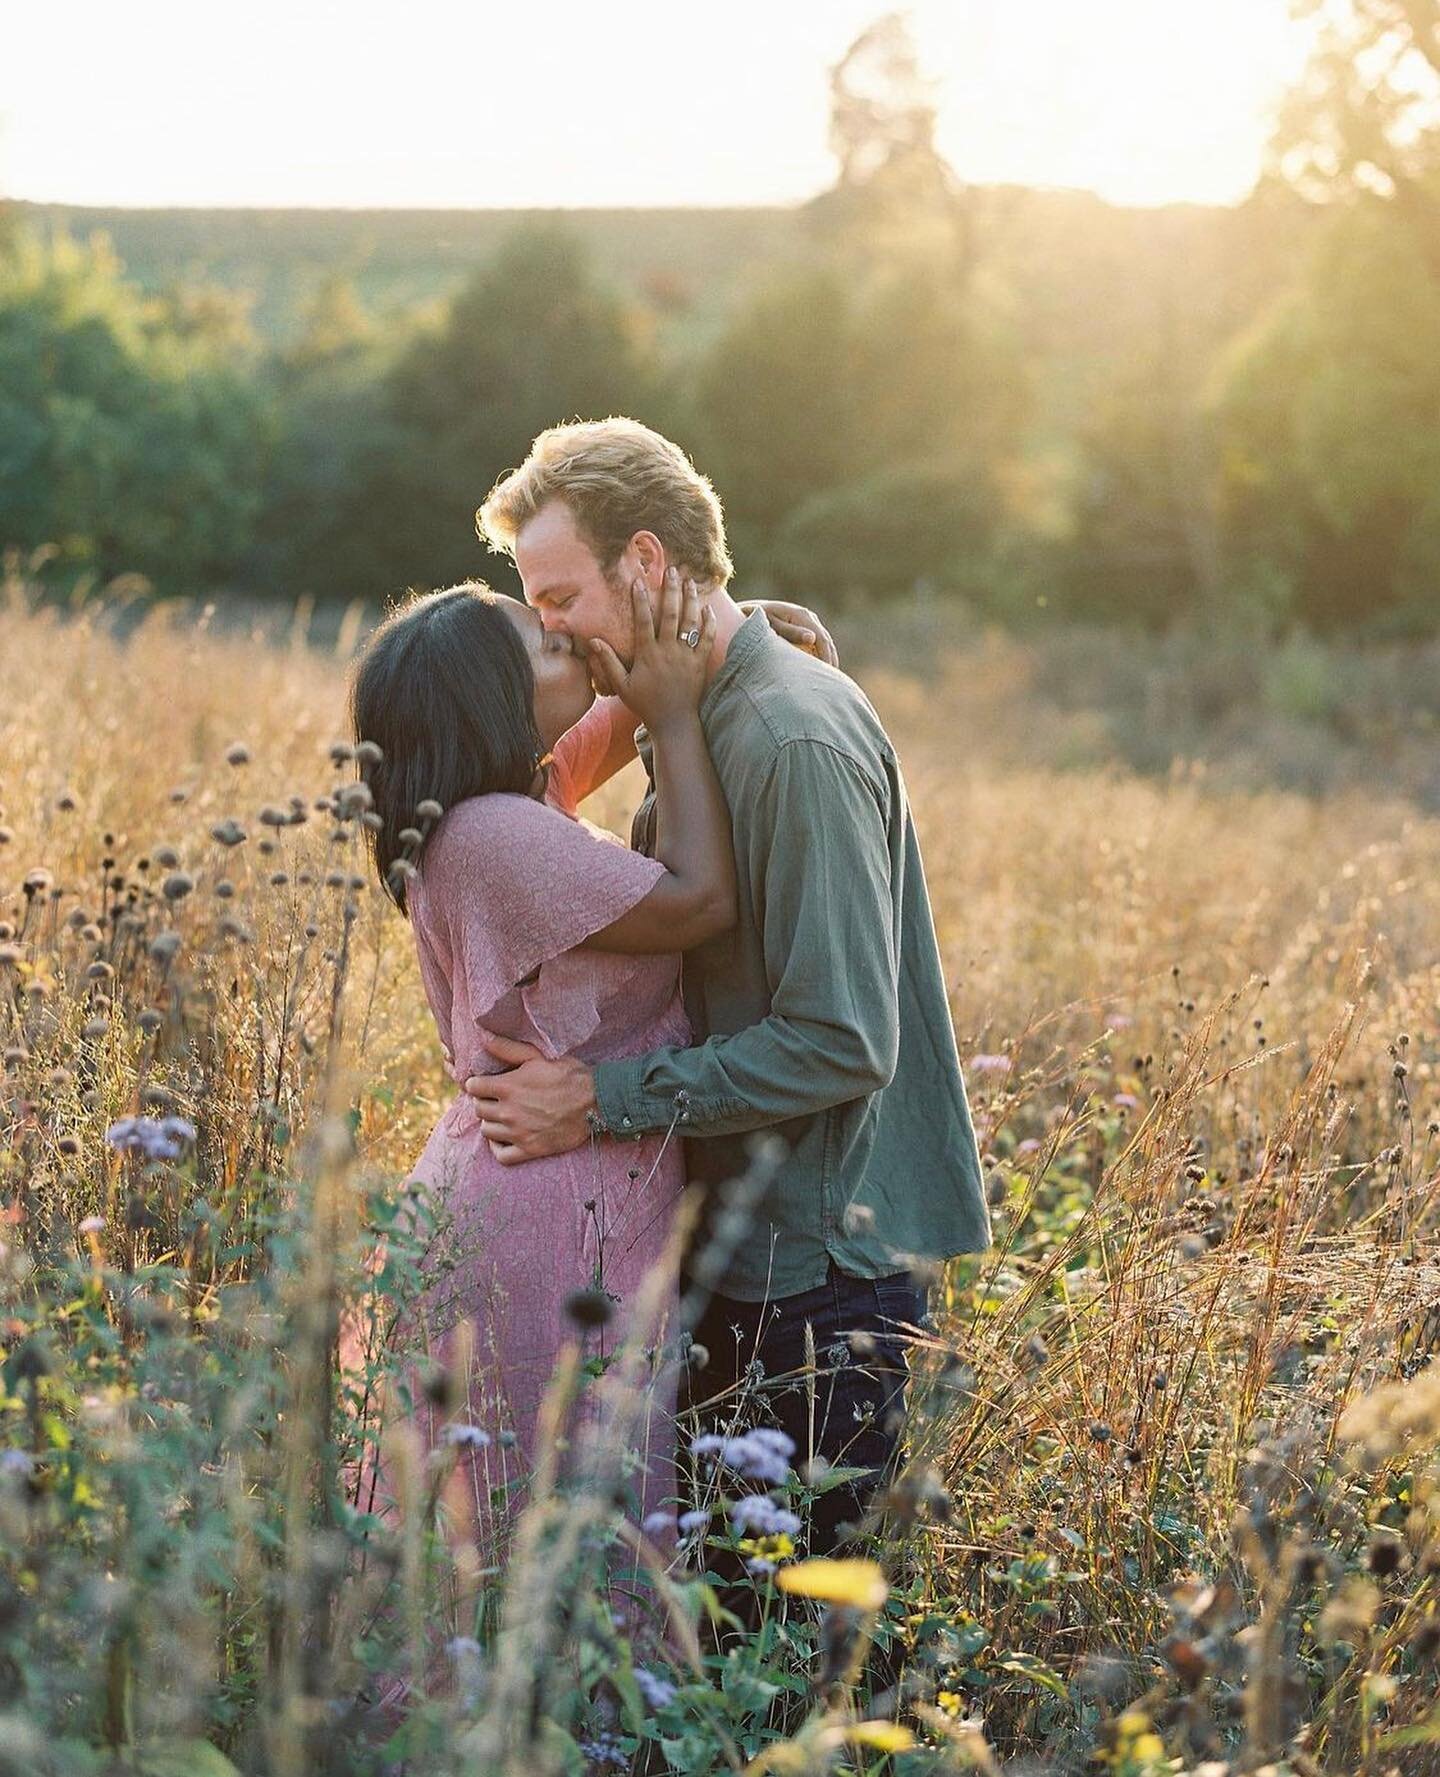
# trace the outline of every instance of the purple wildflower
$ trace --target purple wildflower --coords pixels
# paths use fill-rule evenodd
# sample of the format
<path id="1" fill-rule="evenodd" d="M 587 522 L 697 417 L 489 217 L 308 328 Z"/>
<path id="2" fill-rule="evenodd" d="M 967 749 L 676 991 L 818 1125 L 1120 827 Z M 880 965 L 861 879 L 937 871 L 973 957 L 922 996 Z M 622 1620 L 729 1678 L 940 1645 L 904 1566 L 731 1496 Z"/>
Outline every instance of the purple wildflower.
<path id="1" fill-rule="evenodd" d="M 106 1129 L 104 1141 L 120 1152 L 140 1152 L 149 1160 L 171 1160 L 179 1158 L 185 1146 L 195 1142 L 197 1132 L 194 1124 L 183 1118 L 172 1116 L 161 1119 L 142 1116 L 121 1118 Z"/>
<path id="2" fill-rule="evenodd" d="M 456 1447 L 480 1450 L 490 1447 L 491 1439 L 489 1433 L 472 1424 L 456 1423 L 446 1427 L 442 1435 L 445 1442 Z"/>
<path id="3" fill-rule="evenodd" d="M 968 1064 L 973 1072 L 995 1074 L 1008 1072 L 1011 1065 L 1010 1058 L 1002 1054 L 979 1053 L 972 1055 Z"/>
<path id="4" fill-rule="evenodd" d="M 657 1710 L 664 1708 L 675 1699 L 677 1692 L 676 1686 L 669 1680 L 662 1678 L 642 1667 L 636 1667 L 634 1671 L 634 1678 L 643 1700 L 650 1709 Z"/>
<path id="5" fill-rule="evenodd" d="M 758 1536 L 797 1535 L 801 1528 L 801 1520 L 796 1514 L 780 1506 L 766 1494 L 742 1496 L 730 1509 L 731 1528 L 737 1536 Z"/>
<path id="6" fill-rule="evenodd" d="M 681 1535 L 686 1537 L 706 1531 L 711 1523 L 712 1513 L 701 1510 L 692 1510 L 681 1514 L 678 1520 L 678 1528 Z"/>
<path id="7" fill-rule="evenodd" d="M 771 1428 L 756 1429 L 728 1439 L 718 1434 L 705 1434 L 693 1441 L 690 1447 L 692 1456 L 710 1459 L 748 1479 L 771 1485 L 783 1485 L 789 1474 L 789 1457 L 794 1451 L 794 1443 L 784 1432 Z"/>

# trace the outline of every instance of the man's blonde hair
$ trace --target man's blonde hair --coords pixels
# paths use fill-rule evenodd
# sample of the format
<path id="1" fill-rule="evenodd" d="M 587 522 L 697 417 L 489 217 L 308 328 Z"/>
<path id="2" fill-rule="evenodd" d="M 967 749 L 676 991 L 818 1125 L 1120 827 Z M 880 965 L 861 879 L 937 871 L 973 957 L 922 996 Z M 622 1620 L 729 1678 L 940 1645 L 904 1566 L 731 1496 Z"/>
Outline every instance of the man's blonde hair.
<path id="1" fill-rule="evenodd" d="M 661 540 L 673 565 L 688 572 L 702 585 L 723 587 L 733 575 L 720 502 L 708 479 L 700 474 L 678 446 L 646 426 L 623 417 L 551 427 L 538 434 L 524 463 L 500 478 L 477 512 L 477 530 L 493 548 L 513 556 L 516 539 L 523 526 L 552 500 L 563 499 L 607 575 L 637 531 L 648 530 Z"/>

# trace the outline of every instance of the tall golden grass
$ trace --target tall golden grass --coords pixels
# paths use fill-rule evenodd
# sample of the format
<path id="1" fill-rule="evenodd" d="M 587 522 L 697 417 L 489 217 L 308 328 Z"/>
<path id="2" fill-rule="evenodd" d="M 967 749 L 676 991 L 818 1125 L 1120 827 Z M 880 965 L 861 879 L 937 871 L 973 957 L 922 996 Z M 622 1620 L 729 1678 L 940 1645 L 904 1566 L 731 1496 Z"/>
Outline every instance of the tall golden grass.
<path id="1" fill-rule="evenodd" d="M 916 1331 L 907 1466 L 876 1519 L 889 1597 L 865 1631 L 886 1654 L 885 1678 L 821 1684 L 827 1643 L 849 1620 L 773 1594 L 792 1639 L 757 1654 L 797 1680 L 750 1714 L 694 1702 L 695 1730 L 639 1737 L 658 1770 L 998 1769 L 1027 1757 L 1055 1770 L 1378 1773 L 1439 1770 L 1435 1343 L 1439 1340 L 1440 823 L 1382 787 L 1319 799 L 1210 787 L 1204 775 L 1018 764 L 996 741 L 996 687 L 958 668 L 920 682 L 893 668 L 866 677 L 905 762 L 990 1181 L 997 1246 L 934 1275 L 934 1325 Z M 83 1769 L 82 1744 L 154 1761 L 208 1737 L 244 1771 L 379 1770 L 350 1703 L 365 1680 L 355 1641 L 398 1574 L 413 1675 L 458 1634 L 460 1679 L 386 1756 L 412 1770 L 597 1770 L 554 1725 L 595 1723 L 604 1629 L 561 1612 L 559 1538 L 586 1541 L 572 1502 L 538 1497 L 509 1574 L 487 1578 L 442 1534 L 444 1481 L 412 1451 L 414 1513 L 386 1559 L 356 1561 L 355 1523 L 314 1506 L 339 1484 L 329 1354 L 356 1252 L 450 1094 L 405 926 L 366 877 L 360 826 L 342 814 L 345 654 L 292 635 L 219 633 L 195 606 L 153 611 L 121 643 L 97 612 L 42 610 L 12 581 L 0 622 L 0 1017 L 5 1023 L 1 1444 L 24 1455 L 0 1481 L 0 1660 L 15 1682 L 0 1709 L 0 1770 Z M 187 1436 L 184 1386 L 143 1382 L 147 1340 L 210 1342 L 230 1318 L 235 1400 L 195 1484 L 167 1504 L 171 1555 L 135 1555 L 147 1508 L 123 1492 L 150 1439 Z M 193 1162 L 147 1181 L 103 1140 L 110 1123 L 147 1108 L 196 1122 Z M 95 1641 L 87 1653 L 47 1586 L 90 1587 Z M 699 1596 L 682 1566 L 651 1577 L 685 1624 Z M 199 1540 L 229 1524 L 235 1557 L 207 1582 Z M 696 1692 L 725 1689 L 678 1626 Z M 598 815 L 620 825 L 635 779 L 610 786 Z M 259 1397 L 282 1372 L 286 1412 L 268 1420 Z M 232 819 L 249 835 L 231 848 L 210 834 Z"/>

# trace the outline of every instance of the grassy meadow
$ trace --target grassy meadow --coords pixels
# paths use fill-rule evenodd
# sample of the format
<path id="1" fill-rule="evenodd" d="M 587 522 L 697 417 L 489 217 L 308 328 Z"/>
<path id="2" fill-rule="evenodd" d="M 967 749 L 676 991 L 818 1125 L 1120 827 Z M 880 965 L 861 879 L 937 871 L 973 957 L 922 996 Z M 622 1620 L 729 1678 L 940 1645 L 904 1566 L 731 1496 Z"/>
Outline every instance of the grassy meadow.
<path id="1" fill-rule="evenodd" d="M 1315 665 L 1234 655 L 1262 693 L 1225 710 L 1231 741 L 1214 759 L 1162 768 L 1174 702 L 1152 694 L 1124 746 L 1106 708 L 1061 707 L 1043 641 L 928 650 L 923 676 L 873 633 L 840 632 L 904 756 L 990 1183 L 997 1245 L 933 1278 L 934 1326 L 916 1331 L 906 1465 L 862 1565 L 806 1576 L 802 1532 L 773 1546 L 763 1628 L 722 1659 L 684 1627 L 703 1606 L 704 1546 L 634 1552 L 675 1625 L 672 1647 L 642 1654 L 612 1619 L 598 1580 L 614 1518 L 603 1457 L 540 1477 L 507 1560 L 492 1571 L 449 1509 L 446 1467 L 406 1441 L 406 1397 L 386 1313 L 414 1284 L 425 1211 L 402 1181 L 450 1092 L 404 924 L 367 875 L 353 765 L 342 750 L 348 622 L 333 645 L 221 629 L 191 605 L 157 608 L 117 640 L 94 612 L 39 608 L 13 579 L 0 616 L 0 1773 L 408 1773 L 1105 1771 L 1115 1777 L 1425 1773 L 1440 1770 L 1440 1554 L 1437 1188 L 1440 1184 L 1440 834 L 1426 726 L 1297 726 L 1284 692 Z M 373 1371 L 403 1496 L 400 1528 L 361 1511 L 346 1481 L 375 1424 L 337 1391 L 335 1330 L 368 1275 L 379 1301 Z M 627 1386 L 585 1364 L 580 1331 L 551 1403 L 560 1437 L 579 1390 Z M 401 1664 L 412 1676 L 405 1710 L 376 1710 L 370 1679 Z M 105 1141 L 118 1119 L 141 1117 L 152 1150 Z M 636 789 L 629 772 L 599 800 L 618 826 Z M 362 1268 L 377 1230 L 390 1242 L 379 1279 Z M 800 1519 L 823 1475 L 789 1482 Z"/>

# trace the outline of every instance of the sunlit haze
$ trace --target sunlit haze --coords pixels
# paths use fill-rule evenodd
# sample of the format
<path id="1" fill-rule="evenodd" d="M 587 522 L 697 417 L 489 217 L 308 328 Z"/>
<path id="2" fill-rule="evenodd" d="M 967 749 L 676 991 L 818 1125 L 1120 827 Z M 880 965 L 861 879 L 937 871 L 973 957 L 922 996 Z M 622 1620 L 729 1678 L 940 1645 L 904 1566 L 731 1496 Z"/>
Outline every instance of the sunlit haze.
<path id="1" fill-rule="evenodd" d="M 554 0 L 543 8 L 460 0 L 333 4 L 255 0 L 245 8 L 150 0 L 125 7 L 80 3 L 15 10 L 0 71 L 0 194 L 81 204 L 444 207 L 760 204 L 803 200 L 828 184 L 827 71 L 859 29 L 885 9 L 877 0 L 729 0 L 715 7 L 661 0 Z M 1087 187 L 1117 202 L 1236 201 L 1254 183 L 1275 97 L 1298 67 L 1304 46 L 1281 0 L 1028 0 L 921 0 L 909 10 L 924 64 L 940 81 L 940 144 L 962 176 L 979 182 Z"/>

